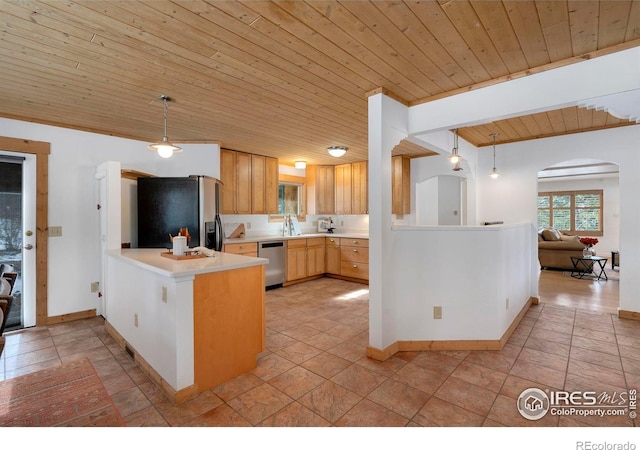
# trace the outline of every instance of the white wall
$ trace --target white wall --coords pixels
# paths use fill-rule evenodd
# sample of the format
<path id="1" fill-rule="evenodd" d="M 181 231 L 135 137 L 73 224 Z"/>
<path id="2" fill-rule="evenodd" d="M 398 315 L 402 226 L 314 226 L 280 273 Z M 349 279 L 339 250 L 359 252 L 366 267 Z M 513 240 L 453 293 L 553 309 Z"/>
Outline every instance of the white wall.
<path id="1" fill-rule="evenodd" d="M 580 190 L 603 190 L 603 235 L 597 237 L 599 242 L 594 248 L 599 256 L 607 257 L 611 258 L 611 250 L 619 250 L 620 240 L 620 197 L 619 180 L 618 176 L 610 176 L 602 178 L 594 178 L 575 180 L 570 179 L 557 181 L 546 180 L 538 182 L 538 188 L 539 192 L 573 191 Z"/>
<path id="2" fill-rule="evenodd" d="M 588 158 L 602 160 L 618 164 L 620 168 L 619 183 L 619 224 L 620 228 L 619 249 L 621 254 L 634 254 L 640 251 L 640 198 L 637 194 L 640 190 L 640 125 L 609 129 L 497 146 L 499 178 L 494 180 L 487 176 L 478 178 L 478 200 L 480 220 L 529 221 L 536 224 L 538 181 L 538 172 L 547 167 L 567 160 Z M 640 259 L 627 258 L 621 272 L 620 289 L 620 309 L 630 311 L 640 311 L 640 297 L 636 296 L 640 289 L 640 278 L 633 275 L 640 272 Z M 480 150 L 479 173 L 489 173 L 492 165 L 492 154 Z M 604 246 L 598 251 L 606 253 Z"/>
<path id="3" fill-rule="evenodd" d="M 107 161 L 120 161 L 123 169 L 132 169 L 161 176 L 184 176 L 199 174 L 219 178 L 219 146 L 215 144 L 181 144 L 184 150 L 169 159 L 162 159 L 146 148 L 148 143 L 144 142 L 32 123 L 0 118 L 0 135 L 13 138 L 49 142 L 51 151 L 49 158 L 49 204 L 48 225 L 62 227 L 62 237 L 49 238 L 48 311 L 50 317 L 98 308 L 98 294 L 90 292 L 90 283 L 100 279 L 101 266 L 100 261 L 98 217 L 97 213 L 98 191 L 95 178 L 96 166 Z"/>

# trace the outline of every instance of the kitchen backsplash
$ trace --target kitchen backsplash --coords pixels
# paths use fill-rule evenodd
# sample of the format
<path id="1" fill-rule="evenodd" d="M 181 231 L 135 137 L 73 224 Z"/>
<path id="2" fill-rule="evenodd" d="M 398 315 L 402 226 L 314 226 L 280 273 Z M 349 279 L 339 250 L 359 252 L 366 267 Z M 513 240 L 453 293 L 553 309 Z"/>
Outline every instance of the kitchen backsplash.
<path id="1" fill-rule="evenodd" d="M 315 215 L 307 215 L 305 222 L 299 222 L 302 234 L 317 232 L 317 220 L 331 217 L 334 223 L 335 233 L 346 232 L 368 233 L 369 227 L 369 215 L 323 215 L 319 216 Z M 282 222 L 269 222 L 269 215 L 232 215 L 226 214 L 221 216 L 223 223 L 245 223 L 246 237 L 253 237 L 279 235 L 282 233 Z"/>

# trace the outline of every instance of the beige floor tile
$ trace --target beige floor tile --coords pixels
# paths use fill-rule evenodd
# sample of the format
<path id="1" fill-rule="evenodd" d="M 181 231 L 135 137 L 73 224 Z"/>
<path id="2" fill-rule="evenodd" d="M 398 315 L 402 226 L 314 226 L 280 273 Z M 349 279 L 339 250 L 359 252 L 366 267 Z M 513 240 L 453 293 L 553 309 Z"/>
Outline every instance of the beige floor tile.
<path id="1" fill-rule="evenodd" d="M 312 372 L 300 366 L 296 366 L 288 371 L 269 380 L 269 384 L 278 389 L 293 399 L 297 399 L 308 392 L 326 381 L 323 377 Z"/>
<path id="2" fill-rule="evenodd" d="M 525 348 L 537 350 L 546 353 L 560 356 L 565 357 L 569 356 L 570 350 L 571 349 L 570 345 L 551 341 L 534 337 L 529 337 L 526 341 L 524 345 Z"/>
<path id="3" fill-rule="evenodd" d="M 385 381 L 386 381 L 388 377 L 377 372 L 368 369 L 363 366 L 357 364 L 353 364 L 331 378 L 332 381 L 362 396 L 366 396 L 368 394 Z"/>
<path id="4" fill-rule="evenodd" d="M 368 394 L 366 398 L 408 419 L 412 418 L 416 413 L 426 402 L 430 398 L 429 394 L 400 382 L 389 379 Z"/>
<path id="5" fill-rule="evenodd" d="M 250 372 L 265 381 L 266 381 L 294 367 L 296 365 L 289 360 L 277 354 L 271 354 L 259 359 L 257 363 L 257 367 Z"/>
<path id="6" fill-rule="evenodd" d="M 226 404 L 222 404 L 185 423 L 184 426 L 191 427 L 244 427 L 251 426 L 251 424 L 229 406 Z"/>
<path id="7" fill-rule="evenodd" d="M 321 416 L 332 424 L 341 417 L 361 400 L 362 396 L 356 394 L 342 387 L 331 381 L 327 381 L 317 388 L 306 394 L 298 400 L 301 404 L 313 412 Z"/>
<path id="8" fill-rule="evenodd" d="M 169 426 L 168 422 L 165 420 L 155 407 L 151 406 L 140 410 L 124 417 L 126 423 L 128 427 L 165 427 Z"/>
<path id="9" fill-rule="evenodd" d="M 517 360 L 509 373 L 516 376 L 527 379 L 533 382 L 538 383 L 545 384 L 557 389 L 562 389 L 564 385 L 566 372 L 545 367 L 540 366 L 534 363 L 524 360 Z"/>
<path id="10" fill-rule="evenodd" d="M 452 372 L 451 376 L 465 381 L 472 384 L 489 390 L 495 392 L 499 392 L 504 382 L 507 377 L 506 373 L 497 371 L 475 364 L 464 361 Z"/>
<path id="11" fill-rule="evenodd" d="M 608 353 L 604 353 L 597 351 L 585 349 L 578 347 L 572 347 L 570 358 L 572 360 L 577 360 L 617 370 L 622 370 L 622 366 L 620 358 L 618 355 L 612 355 Z"/>
<path id="12" fill-rule="evenodd" d="M 328 421 L 297 402 L 293 402 L 260 423 L 258 426 L 263 427 L 326 427 L 332 425 Z"/>
<path id="13" fill-rule="evenodd" d="M 260 385 L 264 384 L 264 380 L 251 373 L 245 373 L 213 388 L 212 391 L 223 400 L 227 402 L 232 399 Z"/>
<path id="14" fill-rule="evenodd" d="M 427 369 L 410 362 L 397 371 L 391 378 L 396 381 L 400 382 L 429 394 L 433 394 L 446 379 L 450 374 L 452 370 L 451 368 L 439 368 Z"/>
<path id="15" fill-rule="evenodd" d="M 263 384 L 227 402 L 230 407 L 253 425 L 256 425 L 267 418 L 291 403 L 294 400 L 269 384 Z"/>
<path id="16" fill-rule="evenodd" d="M 403 427 L 408 423 L 408 419 L 389 410 L 377 404 L 366 399 L 363 399 L 336 422 L 334 426 L 345 427 Z"/>
<path id="17" fill-rule="evenodd" d="M 127 389 L 121 390 L 112 394 L 110 394 L 115 405 L 123 417 L 126 417 L 132 414 L 152 406 L 151 403 L 144 394 L 136 385 Z"/>
<path id="18" fill-rule="evenodd" d="M 179 405 L 175 405 L 167 401 L 160 402 L 154 405 L 171 426 L 181 426 L 201 415 L 223 404 L 222 400 L 210 391 L 206 391 L 195 398 Z"/>
<path id="19" fill-rule="evenodd" d="M 476 427 L 481 426 L 485 417 L 468 410 L 452 404 L 436 397 L 432 397 L 419 411 L 412 420 L 422 426 L 431 427 L 435 426 L 442 427 Z"/>
<path id="20" fill-rule="evenodd" d="M 561 371 L 566 371 L 568 360 L 568 356 L 561 356 L 525 347 L 520 354 L 517 361 L 526 361 L 532 364 Z"/>
<path id="21" fill-rule="evenodd" d="M 322 350 L 318 348 L 303 342 L 297 342 L 294 344 L 277 351 L 276 354 L 288 360 L 297 365 L 302 363 L 316 356 L 322 352 Z"/>
<path id="22" fill-rule="evenodd" d="M 569 363 L 567 375 L 576 375 L 592 381 L 596 385 L 601 384 L 613 386 L 617 386 L 624 388 L 626 384 L 623 372 L 621 371 L 608 368 L 588 362 L 572 359 Z"/>
<path id="23" fill-rule="evenodd" d="M 301 366 L 325 378 L 331 378 L 351 365 L 351 362 L 330 353 L 322 353 L 317 356 L 308 360 L 301 364 Z"/>
<path id="24" fill-rule="evenodd" d="M 450 377 L 442 384 L 434 394 L 434 396 L 450 403 L 478 414 L 482 416 L 486 416 L 490 410 L 493 403 L 497 395 L 497 393 L 455 377 Z"/>
<path id="25" fill-rule="evenodd" d="M 619 353 L 616 343 L 610 343 L 595 339 L 578 336 L 574 336 L 572 340 L 571 347 L 577 347 L 589 350 L 598 351 L 604 353 L 617 356 Z"/>

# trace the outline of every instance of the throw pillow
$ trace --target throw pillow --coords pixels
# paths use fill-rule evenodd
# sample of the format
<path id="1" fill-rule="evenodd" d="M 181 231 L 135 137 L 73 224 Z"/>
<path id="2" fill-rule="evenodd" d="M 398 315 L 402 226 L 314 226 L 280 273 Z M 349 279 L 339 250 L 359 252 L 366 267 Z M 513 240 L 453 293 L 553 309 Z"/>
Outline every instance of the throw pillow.
<path id="1" fill-rule="evenodd" d="M 560 240 L 560 233 L 555 229 L 546 229 L 542 231 L 542 235 L 545 240 L 548 241 L 556 241 Z"/>

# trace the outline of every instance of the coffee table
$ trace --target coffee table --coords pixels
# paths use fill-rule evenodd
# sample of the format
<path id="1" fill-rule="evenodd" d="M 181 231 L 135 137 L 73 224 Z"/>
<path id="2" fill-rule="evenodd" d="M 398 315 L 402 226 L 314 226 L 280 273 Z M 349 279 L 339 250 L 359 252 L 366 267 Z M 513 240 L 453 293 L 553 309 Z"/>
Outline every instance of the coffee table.
<path id="1" fill-rule="evenodd" d="M 571 274 L 572 277 L 582 279 L 585 277 L 591 278 L 595 280 L 602 280 L 600 279 L 608 280 L 607 274 L 604 271 L 608 258 L 594 256 L 589 257 L 571 257 L 573 268 Z"/>

